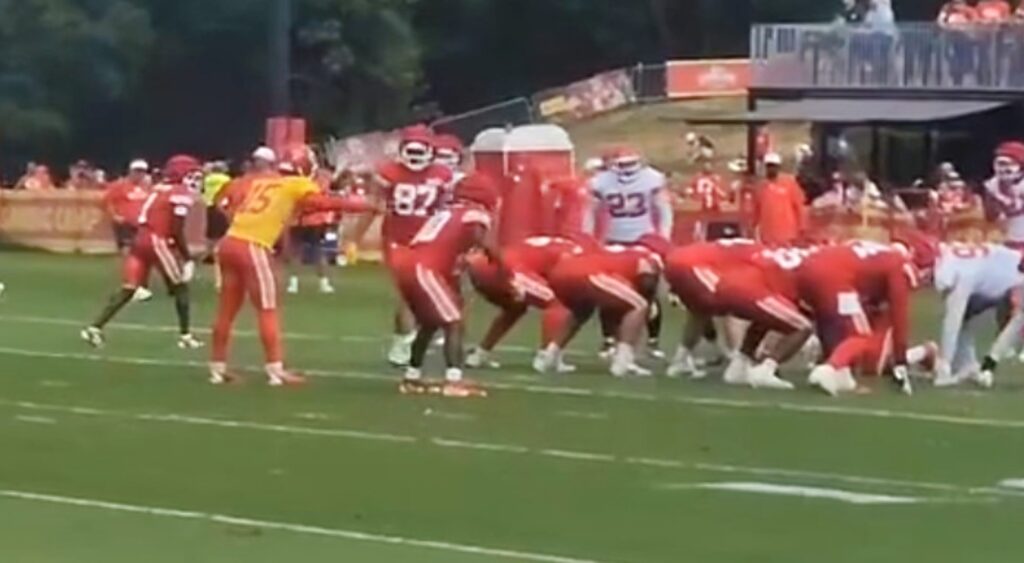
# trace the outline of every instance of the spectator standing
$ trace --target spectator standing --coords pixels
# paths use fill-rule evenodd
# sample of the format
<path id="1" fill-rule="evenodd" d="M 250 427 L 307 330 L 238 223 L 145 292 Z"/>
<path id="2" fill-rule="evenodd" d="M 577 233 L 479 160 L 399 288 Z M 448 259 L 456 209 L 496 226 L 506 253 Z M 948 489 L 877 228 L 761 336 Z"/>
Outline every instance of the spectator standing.
<path id="1" fill-rule="evenodd" d="M 70 166 L 68 180 L 65 185 L 65 189 L 72 191 L 82 191 L 95 190 L 101 187 L 97 184 L 94 171 L 91 165 L 86 160 L 80 160 Z"/>
<path id="2" fill-rule="evenodd" d="M 285 267 L 290 273 L 286 290 L 288 294 L 297 294 L 299 290 L 299 277 L 294 263 L 297 259 L 300 266 L 307 256 L 312 260 L 314 269 L 318 279 L 318 291 L 323 294 L 332 294 L 336 291 L 329 276 L 326 253 L 324 247 L 329 237 L 337 246 L 337 238 L 339 215 L 333 211 L 304 211 L 299 214 L 295 224 L 289 228 L 288 237 L 285 242 L 286 248 L 282 254 Z M 330 194 L 333 182 L 333 175 L 329 169 L 319 169 L 314 179 L 323 194 Z"/>
<path id="3" fill-rule="evenodd" d="M 216 244 L 226 233 L 228 226 L 228 219 L 224 213 L 217 204 L 218 199 L 224 189 L 231 181 L 227 164 L 222 161 L 208 163 L 205 170 L 202 195 L 206 210 L 206 256 L 205 261 L 210 262 L 214 254 L 214 248 Z"/>
<path id="4" fill-rule="evenodd" d="M 119 252 L 124 256 L 130 250 L 138 229 L 138 219 L 145 201 L 149 196 L 150 190 L 149 167 L 147 162 L 138 158 L 130 163 L 127 176 L 108 185 L 103 199 L 106 212 L 108 217 L 111 222 L 115 244 Z"/>
<path id="5" fill-rule="evenodd" d="M 937 19 L 938 23 L 945 31 L 947 38 L 945 56 L 953 84 L 958 86 L 962 84 L 966 74 L 972 70 L 971 65 L 974 49 L 972 40 L 966 28 L 972 25 L 978 18 L 977 11 L 964 0 L 950 0 L 941 9 Z"/>
<path id="6" fill-rule="evenodd" d="M 992 85 L 997 84 L 999 78 L 995 69 L 999 68 L 1004 55 L 1001 48 L 1002 40 L 1002 25 L 1011 22 L 1013 10 L 1007 0 L 980 0 L 975 8 L 976 14 L 976 23 L 993 26 L 981 32 L 976 40 L 978 63 L 978 80 L 983 85 Z"/>
<path id="7" fill-rule="evenodd" d="M 782 157 L 773 151 L 764 157 L 765 177 L 758 187 L 755 195 L 754 216 L 754 223 L 758 239 L 766 245 L 785 245 L 794 243 L 803 235 L 806 226 L 805 197 L 804 192 L 793 175 L 782 172 Z"/>
<path id="8" fill-rule="evenodd" d="M 859 25 L 863 23 L 868 10 L 868 3 L 864 0 L 843 0 L 843 10 L 838 14 L 837 21 L 847 25 Z"/>

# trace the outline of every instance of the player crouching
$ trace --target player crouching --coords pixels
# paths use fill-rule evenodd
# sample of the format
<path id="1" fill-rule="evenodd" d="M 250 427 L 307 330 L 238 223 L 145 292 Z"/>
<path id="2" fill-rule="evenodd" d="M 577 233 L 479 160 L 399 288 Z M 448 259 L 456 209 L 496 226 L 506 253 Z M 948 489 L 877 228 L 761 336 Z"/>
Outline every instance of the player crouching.
<path id="1" fill-rule="evenodd" d="M 551 286 L 559 300 L 572 312 L 572 316 L 557 341 L 549 345 L 537 367 L 549 371 L 559 365 L 564 348 L 596 309 L 616 326 L 616 343 L 610 370 L 616 378 L 629 375 L 650 376 L 652 372 L 636 364 L 634 351 L 641 338 L 663 269 L 663 256 L 669 251 L 670 242 L 656 235 L 644 235 L 636 246 L 620 246 L 596 247 L 565 258 L 553 270 L 550 277 Z"/>
<path id="2" fill-rule="evenodd" d="M 147 286 L 150 270 L 155 267 L 164 279 L 169 293 L 173 297 L 180 330 L 178 346 L 183 349 L 196 349 L 203 345 L 191 334 L 189 288 L 188 284 L 194 275 L 195 269 L 185 237 L 185 223 L 202 182 L 201 163 L 193 157 L 178 154 L 165 164 L 163 181 L 155 186 L 143 205 L 138 221 L 139 231 L 123 263 L 123 287 L 111 297 L 109 302 L 94 322 L 80 333 L 81 338 L 95 348 L 103 347 L 105 340 L 103 328 L 132 300 L 139 288 Z"/>
<path id="3" fill-rule="evenodd" d="M 534 362 L 534 369 L 542 371 L 544 363 L 543 350 L 557 338 L 571 314 L 556 297 L 548 282 L 551 270 L 565 257 L 583 251 L 574 241 L 560 237 L 538 236 L 508 245 L 502 249 L 504 266 L 508 276 L 502 276 L 502 269 L 482 254 L 474 254 L 469 257 L 468 270 L 471 281 L 478 293 L 499 310 L 480 344 L 471 350 L 466 362 L 469 367 L 498 366 L 491 358 L 494 348 L 531 307 L 541 310 L 541 345 Z M 574 372 L 576 368 L 560 358 L 555 368 L 558 373 Z"/>
<path id="4" fill-rule="evenodd" d="M 456 186 L 452 206 L 433 215 L 412 239 L 408 247 L 396 247 L 391 257 L 391 265 L 397 287 L 405 304 L 411 311 L 419 327 L 411 347 L 411 358 L 400 386 L 401 393 L 415 394 L 439 391 L 449 397 L 486 396 L 486 391 L 463 377 L 463 336 L 464 330 L 462 302 L 458 289 L 457 270 L 459 264 L 470 250 L 479 249 L 502 269 L 499 254 L 485 238 L 492 225 L 492 215 L 499 201 L 498 189 L 490 177 L 473 173 Z M 422 371 L 426 353 L 434 335 L 439 330 L 444 332 L 444 355 L 447 367 L 444 384 L 437 386 L 424 381 Z"/>

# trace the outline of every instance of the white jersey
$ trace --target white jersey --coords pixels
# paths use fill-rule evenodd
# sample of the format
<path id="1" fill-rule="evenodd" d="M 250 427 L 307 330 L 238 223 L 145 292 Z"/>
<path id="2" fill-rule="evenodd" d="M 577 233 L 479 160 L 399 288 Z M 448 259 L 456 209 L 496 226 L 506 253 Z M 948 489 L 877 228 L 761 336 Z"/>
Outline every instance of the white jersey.
<path id="1" fill-rule="evenodd" d="M 943 244 L 935 269 L 935 287 L 944 295 L 945 303 L 941 351 L 944 360 L 953 363 L 956 350 L 963 345 L 960 341 L 968 312 L 975 313 L 998 304 L 1014 289 L 1024 284 L 1024 275 L 1020 271 L 1022 256 L 1020 252 L 995 244 L 954 244 Z"/>
<path id="2" fill-rule="evenodd" d="M 671 217 L 670 211 L 666 220 L 664 206 L 668 205 L 667 200 L 661 194 L 666 186 L 666 178 L 664 174 L 650 167 L 644 167 L 625 182 L 615 171 L 603 171 L 594 176 L 590 181 L 590 189 L 595 199 L 595 203 L 601 204 L 606 211 L 609 218 L 605 239 L 609 242 L 622 243 L 633 243 L 645 235 L 659 233 L 666 237 L 669 233 L 665 229 L 670 229 Z M 663 225 L 667 220 L 670 225 Z"/>
<path id="3" fill-rule="evenodd" d="M 1024 179 L 1010 186 L 1001 185 L 997 178 L 991 178 L 985 182 L 984 186 L 987 194 L 997 205 L 1003 224 L 1006 239 L 1011 242 L 1024 243 Z"/>

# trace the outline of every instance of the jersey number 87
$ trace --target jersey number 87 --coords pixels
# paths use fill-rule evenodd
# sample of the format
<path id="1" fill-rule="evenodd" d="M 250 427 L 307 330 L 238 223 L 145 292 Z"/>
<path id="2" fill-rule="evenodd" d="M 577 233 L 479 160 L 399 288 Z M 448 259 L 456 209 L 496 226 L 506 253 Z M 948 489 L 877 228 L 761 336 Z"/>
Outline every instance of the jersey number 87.
<path id="1" fill-rule="evenodd" d="M 438 199 L 439 191 L 438 186 L 430 184 L 395 184 L 392 194 L 392 209 L 395 214 L 401 216 L 428 217 Z"/>

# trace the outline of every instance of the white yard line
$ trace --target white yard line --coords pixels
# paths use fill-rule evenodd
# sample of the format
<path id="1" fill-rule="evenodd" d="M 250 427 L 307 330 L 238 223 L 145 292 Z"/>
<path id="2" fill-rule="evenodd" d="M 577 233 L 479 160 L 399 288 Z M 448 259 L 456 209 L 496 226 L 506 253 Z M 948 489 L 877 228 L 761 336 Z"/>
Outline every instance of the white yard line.
<path id="1" fill-rule="evenodd" d="M 300 534 L 331 537 L 348 540 L 422 548 L 515 560 L 548 563 L 599 563 L 594 560 L 507 549 L 495 548 L 441 541 L 420 539 L 350 530 L 257 519 L 224 514 L 112 502 L 107 501 L 15 490 L 0 490 L 0 497 L 29 501 L 137 514 L 151 516 L 204 521 L 217 524 L 235 525 Z"/>
<path id="2" fill-rule="evenodd" d="M 880 478 L 837 473 L 711 463 L 640 457 L 620 457 L 608 453 L 557 449 L 542 449 L 513 444 L 502 444 L 434 437 L 420 438 L 413 436 L 334 428 L 319 428 L 229 420 L 178 414 L 144 414 L 90 408 L 71 405 L 56 405 L 4 399 L 0 398 L 0 405 L 42 412 L 59 412 L 91 416 L 129 419 L 142 421 L 217 427 L 324 437 L 381 441 L 410 444 L 428 444 L 439 447 L 516 454 L 527 454 L 580 461 L 614 463 L 715 473 L 779 477 L 827 482 L 934 491 L 967 495 L 982 495 L 1024 498 L 1024 491 L 995 487 L 974 487 L 946 483 Z"/>
<path id="3" fill-rule="evenodd" d="M 760 401 L 669 395 L 657 395 L 649 393 L 611 391 L 561 386 L 527 385 L 504 381 L 488 380 L 485 385 L 493 389 L 561 396 L 606 398 L 650 402 L 672 402 L 682 404 L 754 410 L 774 410 L 807 414 L 833 415 L 898 420 L 966 426 L 1011 429 L 1024 429 L 1024 420 L 981 418 L 965 416 L 845 406 L 816 405 L 787 402 Z M 206 369 L 206 362 L 191 360 L 172 360 L 138 357 L 110 356 L 99 353 L 72 353 L 33 351 L 14 348 L 0 347 L 0 354 L 25 357 L 104 362 L 165 367 L 182 367 Z M 326 378 L 383 381 L 394 382 L 396 377 L 383 374 L 354 371 L 314 370 L 303 371 L 307 375 Z M 247 370 L 255 372 L 263 369 L 257 366 L 248 366 Z"/>
<path id="4" fill-rule="evenodd" d="M 23 415 L 19 415 L 14 417 L 14 419 L 20 422 L 30 423 L 37 424 L 52 425 L 57 423 L 56 419 L 48 417 Z"/>
<path id="5" fill-rule="evenodd" d="M 829 488 L 754 482 L 712 482 L 710 483 L 687 483 L 662 485 L 668 489 L 699 489 L 738 492 L 832 500 L 857 505 L 898 505 L 918 503 L 927 500 L 919 497 L 902 496 L 884 494 L 864 493 Z"/>
<path id="6" fill-rule="evenodd" d="M 601 412 L 581 411 L 575 411 L 568 410 L 564 411 L 557 411 L 553 414 L 560 417 L 581 419 L 588 420 L 605 420 L 609 419 L 609 414 Z"/>

